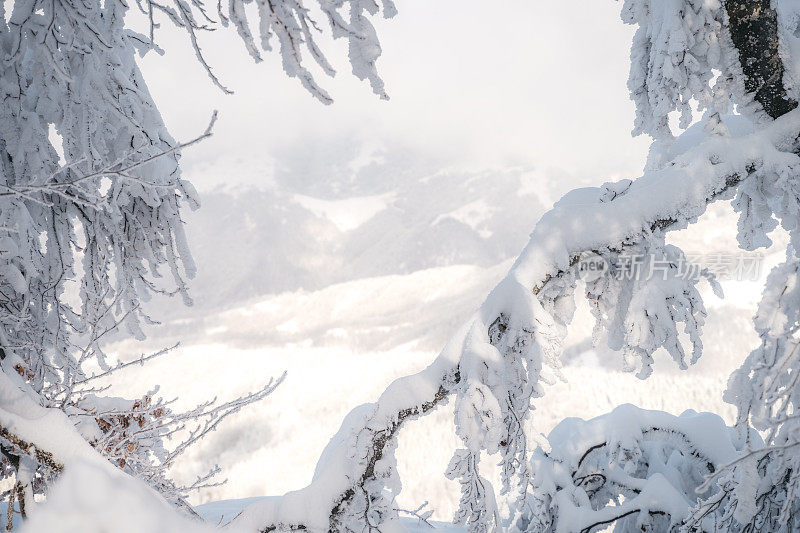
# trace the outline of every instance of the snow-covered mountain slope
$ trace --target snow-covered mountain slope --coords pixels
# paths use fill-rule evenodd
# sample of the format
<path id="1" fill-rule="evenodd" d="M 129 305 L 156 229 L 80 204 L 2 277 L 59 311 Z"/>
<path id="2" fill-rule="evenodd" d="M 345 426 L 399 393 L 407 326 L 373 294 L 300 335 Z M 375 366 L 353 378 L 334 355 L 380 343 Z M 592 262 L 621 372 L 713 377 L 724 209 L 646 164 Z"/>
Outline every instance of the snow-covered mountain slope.
<path id="1" fill-rule="evenodd" d="M 303 176 L 310 171 L 294 163 L 257 188 L 218 189 L 201 193 L 202 206 L 197 212 L 186 212 L 186 231 L 199 272 L 191 285 L 194 308 L 185 308 L 180 301 L 157 298 L 148 308 L 156 318 L 183 316 L 194 317 L 228 308 L 268 295 L 301 289 L 315 290 L 346 281 L 395 274 L 408 274 L 425 269 L 455 265 L 491 266 L 516 256 L 526 241 L 529 232 L 543 211 L 548 185 L 533 168 L 476 171 L 448 170 L 422 164 L 406 165 L 399 153 L 392 152 L 344 177 L 335 175 L 321 183 L 305 182 Z M 151 330 L 152 335 L 161 335 L 168 327 Z M 329 165 L 345 164 L 332 159 Z"/>
<path id="2" fill-rule="evenodd" d="M 167 321 L 165 325 L 149 342 L 153 347 L 174 342 L 211 344 L 216 343 L 244 349 L 271 346 L 325 347 L 348 348 L 355 351 L 385 351 L 406 344 L 432 351 L 440 349 L 451 333 L 480 303 L 482 298 L 502 276 L 511 264 L 507 262 L 488 268 L 464 265 L 431 268 L 404 275 L 397 274 L 359 279 L 335 284 L 313 291 L 301 289 L 253 299 L 219 312 L 185 316 Z"/>

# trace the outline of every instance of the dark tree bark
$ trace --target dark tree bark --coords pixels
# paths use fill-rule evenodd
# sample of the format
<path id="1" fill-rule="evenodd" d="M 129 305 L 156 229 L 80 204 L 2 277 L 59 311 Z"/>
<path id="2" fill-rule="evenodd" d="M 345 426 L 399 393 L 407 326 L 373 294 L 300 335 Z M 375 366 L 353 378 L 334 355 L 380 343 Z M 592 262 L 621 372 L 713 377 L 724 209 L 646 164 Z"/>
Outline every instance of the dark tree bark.
<path id="1" fill-rule="evenodd" d="M 778 49 L 778 27 L 777 14 L 770 6 L 770 0 L 728 0 L 725 5 L 729 20 L 729 30 L 734 45 L 738 51 L 740 64 L 744 75 L 745 92 L 754 94 L 754 99 L 760 103 L 766 113 L 775 119 L 798 107 L 798 102 L 788 96 L 783 82 L 784 68 Z"/>

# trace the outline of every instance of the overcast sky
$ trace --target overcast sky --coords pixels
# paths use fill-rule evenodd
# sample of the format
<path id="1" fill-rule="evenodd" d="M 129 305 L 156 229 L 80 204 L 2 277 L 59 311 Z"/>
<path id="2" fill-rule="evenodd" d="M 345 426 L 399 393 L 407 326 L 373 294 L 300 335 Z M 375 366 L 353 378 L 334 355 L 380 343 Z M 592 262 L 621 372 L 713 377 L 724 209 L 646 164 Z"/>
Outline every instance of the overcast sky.
<path id="1" fill-rule="evenodd" d="M 254 64 L 231 29 L 202 37 L 211 64 L 235 94 L 227 97 L 214 87 L 190 51 L 183 35 L 167 28 L 160 33 L 159 44 L 168 51 L 163 57 L 150 53 L 141 61 L 144 74 L 170 130 L 179 139 L 188 139 L 203 130 L 214 107 L 221 112 L 215 138 L 184 154 L 184 171 L 202 191 L 224 184 L 269 184 L 274 161 L 289 152 L 314 157 L 345 139 L 359 145 L 362 159 L 396 147 L 435 162 L 443 168 L 485 169 L 518 166 L 535 167 L 542 180 L 562 180 L 565 187 L 580 183 L 602 183 L 610 178 L 635 177 L 642 170 L 648 139 L 630 137 L 634 110 L 626 86 L 632 30 L 619 20 L 620 3 L 612 0 L 566 0 L 555 2 L 512 0 L 488 3 L 471 0 L 397 0 L 399 15 L 377 25 L 384 51 L 378 65 L 392 100 L 380 101 L 367 86 L 350 75 L 345 43 L 327 44 L 328 54 L 339 74 L 332 80 L 319 73 L 318 80 L 336 100 L 332 106 L 323 106 L 302 89 L 298 81 L 285 77 L 276 54 L 268 55 L 262 64 Z"/>

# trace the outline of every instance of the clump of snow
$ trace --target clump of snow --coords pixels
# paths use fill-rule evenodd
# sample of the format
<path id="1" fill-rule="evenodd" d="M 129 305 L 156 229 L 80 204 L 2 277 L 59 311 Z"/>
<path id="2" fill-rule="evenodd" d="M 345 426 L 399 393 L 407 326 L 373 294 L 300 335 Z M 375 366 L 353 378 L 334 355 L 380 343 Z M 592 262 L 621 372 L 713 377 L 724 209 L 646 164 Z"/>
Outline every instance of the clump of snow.
<path id="1" fill-rule="evenodd" d="M 609 413 L 589 420 L 569 418 L 558 424 L 547 437 L 548 447 L 534 450 L 531 460 L 533 479 L 530 491 L 524 500 L 515 505 L 514 520 L 519 531 L 535 532 L 554 531 L 561 532 L 592 531 L 606 524 L 616 523 L 617 528 L 664 531 L 687 518 L 698 497 L 704 498 L 719 492 L 717 485 L 703 486 L 706 477 L 738 458 L 744 443 L 735 430 L 729 427 L 716 415 L 691 411 L 675 416 L 662 411 L 647 411 L 628 404 L 619 406 Z"/>
<path id="2" fill-rule="evenodd" d="M 46 503 L 38 506 L 20 529 L 20 533 L 37 533 L 46 531 L 56 533 L 209 533 L 216 529 L 201 521 L 185 517 L 180 514 L 140 480 L 120 474 L 116 475 L 92 463 L 76 460 L 70 465 L 48 493 Z"/>

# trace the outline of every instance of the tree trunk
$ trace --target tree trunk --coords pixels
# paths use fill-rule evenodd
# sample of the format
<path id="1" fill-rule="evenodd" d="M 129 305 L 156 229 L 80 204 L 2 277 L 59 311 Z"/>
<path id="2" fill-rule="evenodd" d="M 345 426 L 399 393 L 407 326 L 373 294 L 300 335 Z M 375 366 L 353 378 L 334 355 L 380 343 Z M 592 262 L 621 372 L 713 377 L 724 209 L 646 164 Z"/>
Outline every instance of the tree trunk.
<path id="1" fill-rule="evenodd" d="M 776 11 L 770 8 L 770 0 L 727 0 L 725 7 L 729 20 L 729 30 L 733 43 L 739 53 L 739 60 L 744 76 L 744 86 L 747 93 L 752 94 L 754 98 L 771 118 L 775 119 L 798 107 L 798 102 L 789 97 L 783 82 L 784 66 L 779 53 L 778 23 Z"/>

